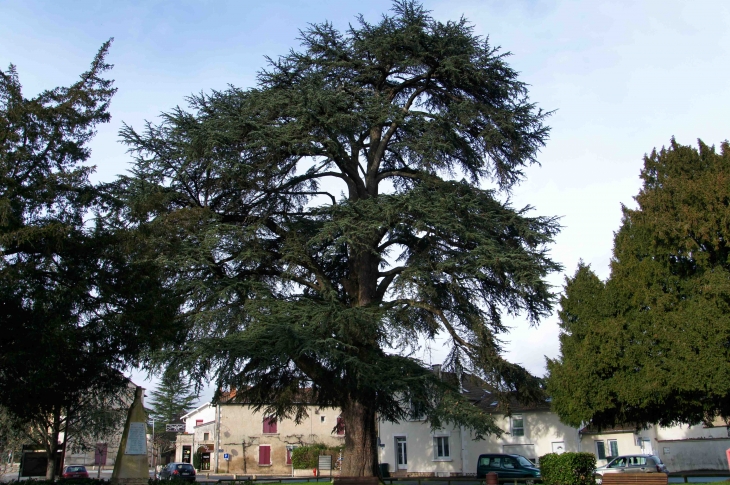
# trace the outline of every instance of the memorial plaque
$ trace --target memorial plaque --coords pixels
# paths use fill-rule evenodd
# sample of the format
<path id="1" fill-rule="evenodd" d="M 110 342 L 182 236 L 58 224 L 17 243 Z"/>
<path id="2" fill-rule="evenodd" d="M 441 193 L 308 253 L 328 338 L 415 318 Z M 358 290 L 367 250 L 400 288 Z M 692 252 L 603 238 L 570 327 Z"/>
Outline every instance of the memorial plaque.
<path id="1" fill-rule="evenodd" d="M 129 425 L 129 433 L 127 439 L 125 451 L 125 455 L 147 455 L 146 431 L 146 427 L 145 423 L 139 422 L 131 422 Z"/>

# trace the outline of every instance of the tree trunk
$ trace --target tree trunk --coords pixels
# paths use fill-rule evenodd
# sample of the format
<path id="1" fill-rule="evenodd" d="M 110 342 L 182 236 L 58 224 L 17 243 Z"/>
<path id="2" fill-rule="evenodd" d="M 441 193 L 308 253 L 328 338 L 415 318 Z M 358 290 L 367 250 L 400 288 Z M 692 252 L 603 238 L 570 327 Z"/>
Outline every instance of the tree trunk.
<path id="1" fill-rule="evenodd" d="M 378 476 L 377 438 L 375 412 L 373 408 L 351 399 L 342 408 L 342 416 L 345 426 L 345 455 L 343 460 L 341 476 L 363 477 Z"/>
<path id="2" fill-rule="evenodd" d="M 54 420 L 46 450 L 48 457 L 46 475 L 46 479 L 50 481 L 54 481 L 56 477 L 56 471 L 58 456 L 58 442 L 60 431 L 60 412 L 54 412 Z"/>

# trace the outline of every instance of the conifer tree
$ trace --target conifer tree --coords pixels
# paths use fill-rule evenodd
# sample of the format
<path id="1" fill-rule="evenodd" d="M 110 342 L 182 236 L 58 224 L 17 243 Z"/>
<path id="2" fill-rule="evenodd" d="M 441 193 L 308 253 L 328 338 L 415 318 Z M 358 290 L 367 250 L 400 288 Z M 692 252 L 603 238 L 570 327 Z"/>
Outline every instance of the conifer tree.
<path id="1" fill-rule="evenodd" d="M 549 377 L 547 382 L 554 409 L 565 423 L 577 426 L 588 422 L 601 429 L 623 423 L 636 425 L 712 422 L 717 415 L 730 418 L 730 224 L 730 144 L 722 143 L 720 154 L 700 141 L 698 149 L 680 145 L 673 138 L 670 145 L 645 157 L 641 178 L 645 182 L 637 197 L 638 210 L 623 208 L 623 223 L 615 238 L 610 278 L 603 283 L 587 265 L 581 264 L 573 277 L 566 280 L 565 293 L 560 302 L 561 354 L 557 360 L 548 360 Z"/>
<path id="2" fill-rule="evenodd" d="M 190 333 L 183 345 L 170 345 L 168 358 L 202 382 L 212 373 L 221 389 L 235 388 L 237 397 L 278 416 L 304 417 L 306 401 L 341 408 L 346 431 L 343 476 L 370 476 L 377 473 L 375 417 L 395 421 L 408 417 L 414 403 L 436 427 L 449 423 L 467 426 L 479 437 L 501 432 L 491 417 L 471 404 L 452 383 L 442 381 L 412 355 L 421 340 L 446 335 L 450 351 L 446 370 L 480 376 L 496 389 L 531 399 L 541 395 L 538 379 L 502 358 L 499 335 L 505 332 L 502 313 L 522 313 L 534 322 L 550 312 L 553 295 L 544 277 L 559 266 L 549 258 L 546 247 L 559 228 L 554 218 L 528 216 L 530 208 L 514 209 L 508 201 L 509 189 L 522 178 L 524 168 L 533 163 L 548 134 L 544 113 L 528 100 L 527 89 L 507 63 L 506 55 L 475 34 L 467 20 L 436 22 L 418 2 L 395 1 L 392 12 L 373 25 L 362 18 L 344 33 L 326 22 L 301 31 L 302 49 L 271 61 L 254 89 L 232 88 L 189 97 L 189 110 L 176 108 L 140 132 L 128 126 L 121 133 L 135 159 L 133 176 L 119 180 L 118 189 L 128 202 L 125 220 L 138 225 L 156 244 L 171 287 L 186 298 L 176 322 Z"/>
<path id="3" fill-rule="evenodd" d="M 166 301 L 172 301 L 155 294 L 155 267 L 135 263 L 134 253 L 145 250 L 128 230 L 109 226 L 101 215 L 114 202 L 88 180 L 95 167 L 86 164 L 90 156 L 88 144 L 99 124 L 110 121 L 109 104 L 115 91 L 112 80 L 103 77 L 111 66 L 104 61 L 111 42 L 104 43 L 87 71 L 71 86 L 47 90 L 31 98 L 24 97 L 16 67 L 0 73 L 0 317 L 3 333 L 0 344 L 0 405 L 21 428 L 33 430 L 33 440 L 44 447 L 48 457 L 47 479 L 55 479 L 58 440 L 62 431 L 67 440 L 78 430 L 76 425 L 96 415 L 107 422 L 108 413 L 97 413 L 100 407 L 128 386 L 122 371 L 139 360 L 143 351 L 155 346 L 155 339 L 165 339 Z"/>
<path id="4" fill-rule="evenodd" d="M 154 441 L 152 445 L 156 456 L 174 450 L 177 433 L 166 431 L 166 424 L 180 423 L 183 416 L 195 408 L 198 397 L 194 391 L 191 383 L 169 368 L 162 374 L 161 379 L 156 389 L 150 392 L 149 407 L 148 413 L 150 418 L 154 420 Z"/>
<path id="5" fill-rule="evenodd" d="M 191 383 L 173 372 L 164 372 L 158 385 L 154 390 L 150 392 L 149 405 L 150 417 L 154 418 L 157 424 L 160 424 L 164 428 L 165 424 L 179 423 L 181 418 L 190 411 L 195 408 L 198 397 L 194 391 Z"/>

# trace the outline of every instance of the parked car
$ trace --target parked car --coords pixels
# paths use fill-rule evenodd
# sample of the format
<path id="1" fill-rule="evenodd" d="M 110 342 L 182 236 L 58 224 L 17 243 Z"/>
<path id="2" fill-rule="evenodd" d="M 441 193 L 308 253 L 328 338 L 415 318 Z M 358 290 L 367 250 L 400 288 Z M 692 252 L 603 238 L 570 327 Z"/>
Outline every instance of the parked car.
<path id="1" fill-rule="evenodd" d="M 196 480 L 196 475 L 194 467 L 188 463 L 173 462 L 162 468 L 159 474 L 158 478 L 162 480 L 184 480 L 192 482 Z"/>
<path id="2" fill-rule="evenodd" d="M 638 455 L 629 455 L 619 456 L 613 459 L 607 464 L 596 469 L 596 474 L 602 476 L 607 473 L 667 473 L 668 471 L 666 467 L 658 456 L 645 454 Z"/>
<path id="3" fill-rule="evenodd" d="M 67 466 L 63 468 L 62 478 L 89 478 L 89 476 L 85 466 L 71 465 L 73 466 Z"/>
<path id="4" fill-rule="evenodd" d="M 479 456 L 477 467 L 477 478 L 485 478 L 487 473 L 496 472 L 499 478 L 541 478 L 539 467 L 523 456 L 511 454 L 483 454 Z"/>

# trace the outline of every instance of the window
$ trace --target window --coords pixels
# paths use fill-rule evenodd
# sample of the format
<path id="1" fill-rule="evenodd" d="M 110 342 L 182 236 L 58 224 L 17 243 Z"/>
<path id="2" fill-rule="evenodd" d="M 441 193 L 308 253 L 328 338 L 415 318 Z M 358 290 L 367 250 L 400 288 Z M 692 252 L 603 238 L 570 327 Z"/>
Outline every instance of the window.
<path id="1" fill-rule="evenodd" d="M 630 456 L 628 462 L 628 466 L 641 467 L 645 467 L 647 463 L 646 457 L 642 456 Z"/>
<path id="2" fill-rule="evenodd" d="M 205 433 L 203 433 L 203 441 L 209 441 L 210 434 L 207 432 Z"/>
<path id="3" fill-rule="evenodd" d="M 340 415 L 337 419 L 336 430 L 336 435 L 341 436 L 345 435 L 345 425 L 344 420 Z"/>
<path id="4" fill-rule="evenodd" d="M 326 421 L 326 417 L 324 416 L 320 416 L 320 421 L 321 423 L 325 423 Z"/>
<path id="5" fill-rule="evenodd" d="M 97 443 L 95 447 L 95 452 L 94 465 L 106 465 L 108 447 L 107 443 Z"/>
<path id="6" fill-rule="evenodd" d="M 618 447 L 618 443 L 617 440 L 608 440 L 609 449 L 611 457 L 615 457 L 619 455 Z"/>
<path id="7" fill-rule="evenodd" d="M 502 468 L 507 469 L 513 469 L 517 468 L 517 460 L 510 456 L 506 456 L 502 457 Z"/>
<path id="8" fill-rule="evenodd" d="M 446 459 L 450 458 L 449 437 L 447 436 L 438 436 L 433 438 L 434 448 L 434 460 Z"/>
<path id="9" fill-rule="evenodd" d="M 411 401 L 410 406 L 409 419 L 413 421 L 420 421 L 424 420 L 425 414 L 425 404 L 421 402 L 417 402 Z"/>
<path id="10" fill-rule="evenodd" d="M 259 445 L 259 465 L 267 466 L 271 464 L 271 460 L 270 445 Z"/>
<path id="11" fill-rule="evenodd" d="M 273 434 L 277 433 L 277 420 L 273 417 L 264 417 L 263 422 L 263 434 Z"/>
<path id="12" fill-rule="evenodd" d="M 292 454 L 293 450 L 297 447 L 294 445 L 287 445 L 286 448 L 286 464 L 291 466 L 292 462 Z"/>
<path id="13" fill-rule="evenodd" d="M 522 415 L 513 415 L 511 419 L 511 432 L 512 436 L 524 436 L 524 423 Z"/>
<path id="14" fill-rule="evenodd" d="M 598 459 L 602 460 L 606 459 L 606 454 L 605 443 L 602 441 L 597 441 L 595 442 L 596 446 L 596 454 Z"/>

